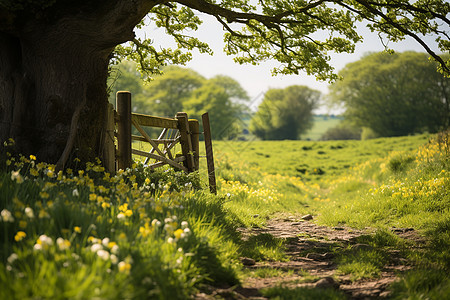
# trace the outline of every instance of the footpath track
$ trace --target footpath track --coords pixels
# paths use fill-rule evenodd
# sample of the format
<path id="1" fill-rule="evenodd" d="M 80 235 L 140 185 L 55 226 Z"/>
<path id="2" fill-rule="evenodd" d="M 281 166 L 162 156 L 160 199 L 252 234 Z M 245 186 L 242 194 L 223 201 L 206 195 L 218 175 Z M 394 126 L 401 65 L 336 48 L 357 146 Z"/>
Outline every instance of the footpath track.
<path id="1" fill-rule="evenodd" d="M 256 277 L 248 277 L 242 282 L 243 286 L 219 289 L 213 289 L 209 292 L 198 294 L 194 299 L 267 299 L 260 294 L 261 289 L 281 286 L 285 288 L 292 289 L 304 287 L 318 289 L 334 289 L 339 290 L 346 294 L 348 299 L 379 299 L 388 298 L 390 294 L 388 287 L 395 281 L 399 279 L 399 274 L 412 268 L 399 249 L 388 249 L 389 263 L 383 267 L 381 274 L 375 278 L 352 280 L 350 275 L 344 275 L 337 270 L 338 266 L 337 261 L 339 253 L 347 249 L 358 251 L 370 250 L 370 245 L 358 242 L 360 236 L 375 233 L 372 229 L 358 230 L 346 227 L 329 227 L 317 225 L 310 221 L 304 221 L 296 217 L 279 217 L 268 221 L 265 228 L 240 229 L 243 239 L 247 239 L 254 235 L 269 234 L 276 238 L 281 238 L 285 240 L 287 261 L 260 261 L 256 262 L 247 258 L 242 258 L 242 262 L 247 269 L 254 270 L 261 268 L 271 268 L 283 271 L 280 276 L 262 278 Z M 401 238 L 409 240 L 417 247 L 421 247 L 425 241 L 416 231 L 410 228 L 395 228 L 391 230 Z"/>

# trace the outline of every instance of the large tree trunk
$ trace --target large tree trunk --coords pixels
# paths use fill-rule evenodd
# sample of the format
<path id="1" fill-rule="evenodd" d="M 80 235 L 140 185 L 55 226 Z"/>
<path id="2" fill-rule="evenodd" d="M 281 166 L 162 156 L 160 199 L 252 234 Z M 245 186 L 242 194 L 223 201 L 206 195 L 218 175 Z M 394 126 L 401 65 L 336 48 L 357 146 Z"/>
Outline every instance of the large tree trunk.
<path id="1" fill-rule="evenodd" d="M 64 165 L 65 159 L 61 158 L 65 149 L 70 154 L 69 161 L 76 157 L 84 162 L 91 161 L 96 157 L 101 157 L 102 153 L 104 122 L 107 104 L 107 80 L 109 58 L 115 46 L 133 38 L 133 28 L 145 15 L 154 3 L 149 1 L 117 1 L 113 6 L 106 1 L 104 6 L 100 5 L 91 11 L 70 15 L 65 15 L 56 21 L 30 20 L 20 26 L 20 30 L 0 32 L 0 142 L 12 137 L 15 141 L 15 151 L 25 155 L 35 154 L 39 160 L 56 163 L 60 160 Z"/>

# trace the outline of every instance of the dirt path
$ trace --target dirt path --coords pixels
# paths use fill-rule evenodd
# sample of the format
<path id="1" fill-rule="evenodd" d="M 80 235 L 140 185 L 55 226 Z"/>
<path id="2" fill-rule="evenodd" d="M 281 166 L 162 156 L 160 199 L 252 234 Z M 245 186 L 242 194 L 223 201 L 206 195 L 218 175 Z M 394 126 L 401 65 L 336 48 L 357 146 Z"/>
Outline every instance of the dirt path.
<path id="1" fill-rule="evenodd" d="M 358 243 L 358 239 L 361 235 L 374 233 L 370 230 L 357 230 L 345 227 L 332 227 L 319 226 L 309 221 L 304 221 L 293 216 L 277 218 L 269 221 L 265 228 L 244 229 L 240 230 L 245 240 L 254 235 L 269 234 L 277 238 L 282 238 L 286 240 L 286 254 L 289 261 L 281 262 L 267 261 L 255 262 L 250 259 L 243 258 L 242 261 L 246 268 L 253 270 L 260 268 L 271 268 L 284 271 L 279 276 L 262 278 L 256 277 L 249 277 L 244 280 L 241 287 L 226 289 L 216 289 L 207 294 L 199 294 L 196 299 L 264 299 L 259 292 L 262 288 L 267 288 L 281 286 L 292 289 L 300 287 L 321 288 L 331 288 L 339 290 L 346 294 L 349 299 L 382 299 L 389 296 L 388 286 L 398 279 L 398 273 L 409 269 L 406 259 L 402 257 L 400 251 L 395 249 L 389 250 L 390 263 L 384 266 L 382 272 L 378 278 L 354 281 L 350 280 L 350 276 L 338 274 L 335 254 L 329 249 L 356 249 L 370 246 Z M 393 232 L 399 236 L 419 244 L 425 241 L 411 228 L 405 229 L 394 229 Z"/>

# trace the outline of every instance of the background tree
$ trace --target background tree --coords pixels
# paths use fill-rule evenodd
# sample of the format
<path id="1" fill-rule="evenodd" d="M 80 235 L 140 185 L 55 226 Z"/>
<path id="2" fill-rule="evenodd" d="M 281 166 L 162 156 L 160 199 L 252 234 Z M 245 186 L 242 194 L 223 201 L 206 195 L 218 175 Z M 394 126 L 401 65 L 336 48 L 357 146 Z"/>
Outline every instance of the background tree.
<path id="1" fill-rule="evenodd" d="M 361 128 L 356 127 L 348 121 L 344 120 L 336 126 L 328 129 L 320 138 L 320 140 L 357 140 L 361 139 L 361 132 L 362 132 Z"/>
<path id="2" fill-rule="evenodd" d="M 177 0 L 171 1 L 149 0 L 82 0 L 78 1 L 58 0 L 2 0 L 0 6 L 0 139 L 15 138 L 17 152 L 37 155 L 39 159 L 57 163 L 57 168 L 62 168 L 69 157 L 77 157 L 84 162 L 102 154 L 107 102 L 107 90 L 108 64 L 127 58 L 136 60 L 141 71 L 157 73 L 162 65 L 184 63 L 192 57 L 189 51 L 195 48 L 204 53 L 211 52 L 210 47 L 190 35 L 202 23 L 195 11 L 215 16 L 225 30 L 225 51 L 239 63 L 256 63 L 273 59 L 280 62 L 274 73 L 297 74 L 301 69 L 321 80 L 337 78 L 329 62 L 328 52 L 353 52 L 355 43 L 362 41 L 355 29 L 358 22 L 365 21 L 372 30 L 379 31 L 387 41 L 396 41 L 410 35 L 439 63 L 443 72 L 448 72 L 449 68 L 443 59 L 434 53 L 419 35 L 436 34 L 441 52 L 449 52 L 448 32 L 450 4 L 445 0 L 391 1 L 341 0 L 286 1 L 256 2 L 248 0 L 233 0 L 214 3 L 203 0 Z M 136 38 L 133 29 L 144 24 L 142 20 L 147 16 L 146 20 L 166 30 L 176 41 L 177 49 L 160 48 L 154 45 L 152 39 Z M 316 32 L 326 33 L 320 37 Z"/>
<path id="3" fill-rule="evenodd" d="M 238 102 L 249 99 L 247 94 L 237 82 L 229 77 L 225 76 L 217 76 L 205 82 L 203 86 L 193 92 L 191 98 L 186 102 L 185 107 L 186 111 L 190 117 L 201 120 L 201 115 L 205 112 L 209 112 L 211 129 L 211 134 L 213 139 L 234 139 L 241 130 L 239 120 L 240 115 L 245 112 L 246 106 Z"/>
<path id="4" fill-rule="evenodd" d="M 450 116 L 450 80 L 435 72 L 436 66 L 428 61 L 426 53 L 405 52 L 396 54 L 380 53 L 374 53 L 367 55 L 360 60 L 349 64 L 339 73 L 344 79 L 331 86 L 331 99 L 336 102 L 344 104 L 346 110 L 345 114 L 348 119 L 354 121 L 359 127 L 368 127 L 379 136 L 399 136 L 427 131 L 434 132 L 449 126 Z"/>
<path id="5" fill-rule="evenodd" d="M 115 103 L 115 93 L 119 90 L 128 90 L 132 92 L 133 111 L 136 112 L 159 116 L 173 117 L 177 112 L 186 111 L 190 118 L 195 118 L 200 120 L 203 113 L 209 111 L 213 138 L 218 139 L 227 139 L 234 138 L 240 131 L 239 117 L 246 112 L 248 108 L 245 104 L 249 99 L 247 93 L 236 80 L 224 75 L 220 75 L 207 79 L 191 69 L 173 66 L 163 68 L 163 74 L 155 76 L 154 80 L 146 83 L 140 75 L 132 68 L 136 66 L 133 62 L 122 62 L 116 67 L 117 71 L 113 73 L 110 79 L 112 90 L 110 97 L 110 102 Z M 147 133 L 154 135 L 157 131 L 146 128 Z"/>
<path id="6" fill-rule="evenodd" d="M 317 105 L 321 95 L 319 91 L 313 90 L 305 86 L 291 86 L 284 89 L 271 89 L 267 91 L 262 102 L 259 106 L 257 111 L 251 120 L 250 127 L 251 132 L 262 139 L 269 140 L 299 139 L 301 134 L 312 127 L 313 121 L 313 116 L 312 111 Z"/>

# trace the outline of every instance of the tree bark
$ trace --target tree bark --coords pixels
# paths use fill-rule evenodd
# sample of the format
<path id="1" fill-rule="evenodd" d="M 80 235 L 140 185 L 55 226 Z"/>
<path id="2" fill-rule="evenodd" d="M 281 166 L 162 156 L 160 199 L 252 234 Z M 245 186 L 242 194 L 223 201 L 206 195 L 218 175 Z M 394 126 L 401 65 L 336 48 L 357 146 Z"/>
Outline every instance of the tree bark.
<path id="1" fill-rule="evenodd" d="M 108 66 L 111 54 L 115 46 L 134 38 L 133 28 L 157 2 L 144 0 L 138 1 L 100 1 L 103 5 L 97 3 L 95 9 L 80 12 L 74 9 L 72 15 L 61 15 L 57 20 L 46 18 L 38 18 L 25 21 L 12 31 L 10 25 L 7 31 L 0 28 L 0 136 L 1 143 L 11 137 L 15 140 L 15 152 L 25 155 L 34 154 L 40 160 L 64 165 L 68 157 L 69 162 L 76 157 L 84 162 L 91 161 L 96 157 L 101 157 L 104 134 L 104 121 L 107 105 L 107 88 Z M 74 112 L 78 114 L 78 122 L 72 122 Z M 24 18 L 16 17 L 19 21 Z M 64 157 L 61 156 L 66 148 Z M 70 155 L 66 153 L 69 149 Z"/>

